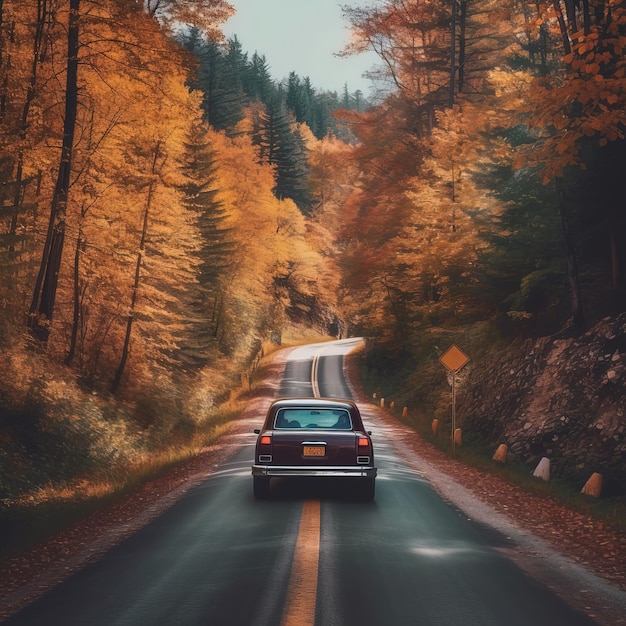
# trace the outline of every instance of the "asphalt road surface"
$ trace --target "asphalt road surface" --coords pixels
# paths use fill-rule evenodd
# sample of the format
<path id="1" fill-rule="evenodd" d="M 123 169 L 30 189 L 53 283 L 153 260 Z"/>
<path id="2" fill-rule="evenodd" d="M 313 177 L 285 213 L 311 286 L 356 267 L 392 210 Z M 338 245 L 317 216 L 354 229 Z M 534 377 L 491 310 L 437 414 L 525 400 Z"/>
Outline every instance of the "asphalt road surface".
<path id="1" fill-rule="evenodd" d="M 457 509 L 443 501 L 424 478 L 400 459 L 393 448 L 393 430 L 375 423 L 375 414 L 364 409 L 365 423 L 373 434 L 379 474 L 375 501 L 362 502 L 352 496 L 349 483 L 273 480 L 271 500 L 254 501 L 250 471 L 255 435 L 243 436 L 241 448 L 224 465 L 155 521 L 3 623 L 15 626 L 237 626 L 411 626 L 581 626 L 595 623 L 528 576 L 497 549 L 506 543 L 506 537 L 470 521 Z M 352 340 L 294 349 L 286 369 L 280 395 L 350 396 L 342 371 L 342 355 L 355 347 Z"/>

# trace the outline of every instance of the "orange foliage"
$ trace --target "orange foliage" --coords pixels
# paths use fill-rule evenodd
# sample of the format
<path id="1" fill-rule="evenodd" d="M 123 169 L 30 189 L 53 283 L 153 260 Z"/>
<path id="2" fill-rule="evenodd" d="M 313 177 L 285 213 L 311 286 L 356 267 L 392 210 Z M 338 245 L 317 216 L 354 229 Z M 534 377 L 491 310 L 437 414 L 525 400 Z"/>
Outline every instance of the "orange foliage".
<path id="1" fill-rule="evenodd" d="M 106 384 L 120 362 L 129 315 L 133 318 L 128 365 L 123 384 L 170 374 L 179 345 L 196 321 L 186 306 L 197 288 L 197 252 L 201 244 L 196 214 L 184 204 L 183 190 L 186 184 L 187 138 L 201 127 L 200 96 L 189 92 L 184 57 L 156 20 L 150 15 L 123 1 L 82 3 L 80 39 L 80 101 L 67 220 L 67 233 L 59 279 L 57 306 L 48 346 L 48 357 L 67 360 L 82 378 Z M 294 289 L 332 302 L 338 274 L 333 270 L 327 229 L 307 222 L 291 201 L 280 202 L 272 193 L 275 182 L 273 168 L 257 164 L 257 155 L 244 128 L 250 117 L 242 123 L 242 134 L 233 140 L 212 131 L 207 134 L 217 162 L 216 188 L 234 244 L 229 260 L 230 279 L 224 298 L 219 339 L 234 357 L 233 370 L 254 351 L 259 336 L 281 326 L 280 303 L 274 291 L 275 281 L 288 275 Z M 48 80 L 54 69 L 50 61 L 63 54 L 62 20 L 50 20 L 47 44 L 54 47 L 54 54 L 43 55 L 36 79 L 42 83 L 32 102 L 27 135 L 22 144 L 24 174 L 31 182 L 25 186 L 25 203 L 19 214 L 19 229 L 27 238 L 17 254 L 22 270 L 9 271 L 1 291 L 7 319 L 13 320 L 19 333 L 23 327 L 23 310 L 32 289 L 33 272 L 40 255 L 46 217 L 43 208 L 49 205 L 58 157 L 58 140 L 62 125 L 62 81 Z M 26 95 L 25 83 L 29 79 L 28 52 L 34 31 L 21 25 L 34 21 L 31 3 L 21 3 L 19 7 L 5 5 L 5 18 L 21 16 L 11 52 L 14 62 L 0 67 L 5 72 L 7 89 L 13 90 L 0 132 L 0 146 L 10 166 L 15 160 L 19 145 L 11 137 L 19 122 Z M 213 26 L 231 10 L 222 0 L 209 2 L 171 2 L 167 4 L 180 19 L 202 3 Z M 37 202 L 41 209 L 26 211 Z M 206 311 L 207 320 L 216 312 Z"/>
<path id="2" fill-rule="evenodd" d="M 529 95 L 529 118 L 532 126 L 539 131 L 541 140 L 527 156 L 527 163 L 541 165 L 546 181 L 561 175 L 566 167 L 585 166 L 581 157 L 581 147 L 585 141 L 596 141 L 601 146 L 624 138 L 626 123 L 626 10 L 622 3 L 608 2 L 603 14 L 595 19 L 590 14 L 583 29 L 570 15 L 567 22 L 563 14 L 555 13 L 554 7 L 544 8 L 543 20 L 553 25 L 553 30 L 559 33 L 563 42 L 563 53 L 564 72 L 535 80 Z"/>

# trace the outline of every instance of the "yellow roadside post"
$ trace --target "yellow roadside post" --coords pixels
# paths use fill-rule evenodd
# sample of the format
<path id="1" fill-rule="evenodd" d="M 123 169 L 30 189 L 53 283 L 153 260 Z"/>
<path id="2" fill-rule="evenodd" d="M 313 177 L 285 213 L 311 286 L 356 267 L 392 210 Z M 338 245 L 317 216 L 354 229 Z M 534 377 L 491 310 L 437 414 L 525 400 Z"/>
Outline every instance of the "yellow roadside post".
<path id="1" fill-rule="evenodd" d="M 492 460 L 502 463 L 506 463 L 508 448 L 506 444 L 500 444 L 494 454 Z"/>
<path id="2" fill-rule="evenodd" d="M 602 488 L 603 478 L 602 473 L 594 472 L 588 480 L 584 486 L 581 491 L 582 494 L 589 495 L 596 498 L 600 496 Z"/>
<path id="3" fill-rule="evenodd" d="M 461 446 L 462 444 L 462 429 L 458 428 L 456 428 L 454 432 L 454 442 L 455 446 Z"/>

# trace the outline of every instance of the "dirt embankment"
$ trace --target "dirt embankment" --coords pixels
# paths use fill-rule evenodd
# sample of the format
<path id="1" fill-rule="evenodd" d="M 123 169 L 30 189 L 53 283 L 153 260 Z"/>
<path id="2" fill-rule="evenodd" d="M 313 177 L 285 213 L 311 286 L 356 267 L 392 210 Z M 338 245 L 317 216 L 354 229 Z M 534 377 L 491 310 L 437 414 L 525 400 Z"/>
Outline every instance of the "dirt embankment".
<path id="1" fill-rule="evenodd" d="M 534 468 L 542 457 L 550 458 L 551 474 L 582 486 L 595 471 L 604 476 L 604 494 L 626 495 L 626 313 L 616 318 L 605 318 L 582 336 L 570 338 L 543 338 L 527 341 L 522 350 L 514 355 L 505 354 L 496 362 L 475 366 L 458 398 L 458 406 L 468 430 L 482 433 L 494 446 L 501 443 L 508 445 L 511 454 Z"/>

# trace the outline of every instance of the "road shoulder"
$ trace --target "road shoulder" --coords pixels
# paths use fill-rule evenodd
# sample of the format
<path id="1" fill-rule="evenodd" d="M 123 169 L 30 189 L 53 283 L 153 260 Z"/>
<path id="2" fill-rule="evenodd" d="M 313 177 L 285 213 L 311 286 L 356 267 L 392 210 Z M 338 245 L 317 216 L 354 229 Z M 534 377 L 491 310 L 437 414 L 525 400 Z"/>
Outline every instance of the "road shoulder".
<path id="1" fill-rule="evenodd" d="M 599 624 L 607 626 L 626 624 L 626 537 L 601 522 L 560 505 L 556 502 L 530 494 L 494 475 L 478 470 L 450 457 L 428 442 L 389 412 L 372 403 L 360 387 L 356 359 L 347 358 L 346 373 L 354 396 L 370 423 L 380 423 L 394 430 L 393 445 L 401 458 L 413 469 L 421 474 L 441 496 L 474 522 L 497 531 L 506 539 L 503 551 L 527 573 L 547 586 L 569 603 L 587 614 Z"/>

